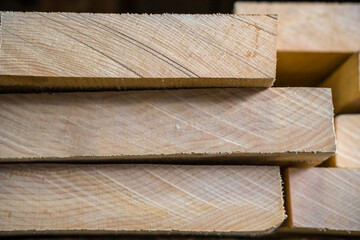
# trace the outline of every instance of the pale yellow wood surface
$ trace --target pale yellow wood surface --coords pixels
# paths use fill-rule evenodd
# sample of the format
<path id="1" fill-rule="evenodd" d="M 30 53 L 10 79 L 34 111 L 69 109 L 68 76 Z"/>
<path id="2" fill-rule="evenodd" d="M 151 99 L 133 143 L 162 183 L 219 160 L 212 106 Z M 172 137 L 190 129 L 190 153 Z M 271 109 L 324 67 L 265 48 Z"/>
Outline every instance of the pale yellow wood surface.
<path id="1" fill-rule="evenodd" d="M 335 139 L 333 125 L 333 109 L 330 89 L 321 88 L 229 88 L 223 89 L 153 90 L 117 92 L 34 94 L 0 94 L 0 161 L 45 161 L 78 160 L 82 159 L 91 160 L 112 159 L 126 161 L 130 159 L 142 161 L 168 159 L 180 162 L 195 160 L 213 162 L 227 160 L 234 162 L 257 164 L 264 163 L 281 164 L 305 162 L 312 164 L 319 163 L 335 153 Z"/>
<path id="2" fill-rule="evenodd" d="M 337 142 L 337 152 L 330 160 L 330 165 L 334 167 L 356 168 L 360 168 L 360 114 L 348 114 L 344 115 L 340 115 L 335 118 L 335 126 Z"/>
<path id="3" fill-rule="evenodd" d="M 277 15 L 192 15 L 164 14 L 160 15 L 67 13 L 3 12 L 1 16 L 0 90 L 53 89 L 114 89 L 182 87 L 249 86 L 270 87 L 275 79 L 276 55 L 276 37 Z"/>
<path id="4" fill-rule="evenodd" d="M 0 166 L 0 232 L 40 231 L 76 231 L 80 232 L 95 231 L 168 232 L 172 231 L 189 232 L 238 233 L 252 233 L 272 230 L 284 221 L 284 213 L 280 172 L 278 167 L 237 166 L 171 165 L 127 165 L 119 164 L 93 165 L 45 164 L 6 164 Z"/>
<path id="5" fill-rule="evenodd" d="M 360 113 L 360 53 L 354 53 L 335 71 L 319 86 L 324 87 L 332 88 L 334 108 L 335 114 L 344 113 Z"/>
<path id="6" fill-rule="evenodd" d="M 286 170 L 285 177 L 287 188 L 287 212 L 289 220 L 289 226 L 293 231 L 311 232 L 315 230 L 327 230 L 320 233 L 336 231 L 349 232 L 356 234 L 360 232 L 360 169 L 323 168 L 291 168 Z"/>
<path id="7" fill-rule="evenodd" d="M 234 6 L 234 13 L 241 14 L 241 13 L 254 14 L 278 14 L 279 18 L 277 50 L 282 51 L 311 52 L 355 52 L 360 50 L 360 4 L 356 3 L 283 3 L 277 2 L 273 3 L 257 2 L 236 2 Z"/>

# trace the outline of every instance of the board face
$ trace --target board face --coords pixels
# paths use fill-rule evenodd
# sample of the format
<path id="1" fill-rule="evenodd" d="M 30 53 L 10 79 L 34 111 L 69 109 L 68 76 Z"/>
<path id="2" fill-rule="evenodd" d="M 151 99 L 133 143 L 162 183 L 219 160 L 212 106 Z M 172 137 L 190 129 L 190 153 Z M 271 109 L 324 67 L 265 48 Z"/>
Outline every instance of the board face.
<path id="1" fill-rule="evenodd" d="M 270 87 L 274 81 L 276 62 L 276 16 L 269 15 L 235 15 L 223 14 L 211 15 L 167 14 L 156 15 L 138 14 L 102 14 L 76 13 L 2 12 L 1 19 L 0 81 L 3 89 L 66 89 L 121 89 L 144 88 L 185 87 L 223 87 L 245 86 Z"/>
<path id="2" fill-rule="evenodd" d="M 0 144 L 1 161 L 22 161 L 103 160 L 116 159 L 120 161 L 142 160 L 146 162 L 159 160 L 169 157 L 183 163 L 195 156 L 200 159 L 197 163 L 220 162 L 228 157 L 239 162 L 244 158 L 251 157 L 255 162 L 265 158 L 261 163 L 268 163 L 272 160 L 279 158 L 278 164 L 287 160 L 295 163 L 306 160 L 310 163 L 320 163 L 335 152 L 335 139 L 333 125 L 333 110 L 330 90 L 322 88 L 271 88 L 267 89 L 247 88 L 227 89 L 205 89 L 159 90 L 115 92 L 36 94 L 4 94 L 0 96 L 1 146 Z"/>
<path id="3" fill-rule="evenodd" d="M 279 167 L 235 166 L 222 166 L 163 165 L 85 164 L 2 164 L 0 168 L 0 233 L 32 232 L 40 233 L 45 231 L 49 233 L 58 231 L 63 233 L 76 231 L 84 233 L 94 231 L 103 232 L 173 232 L 232 233 L 241 233 L 246 234 L 266 231 L 276 227 L 284 220 L 284 212 Z"/>
<path id="4" fill-rule="evenodd" d="M 360 168 L 360 114 L 344 114 L 342 115 L 338 115 L 335 119 L 335 124 L 337 143 L 337 153 L 332 157 L 330 161 L 330 165 L 334 167 L 355 168 Z"/>
<path id="5" fill-rule="evenodd" d="M 360 193 L 358 187 L 360 183 L 360 169 L 326 168 L 291 168 L 286 170 L 285 179 L 287 183 L 287 188 L 288 202 L 287 200 L 290 227 L 294 230 L 300 230 L 310 232 L 316 230 L 323 230 L 359 233 L 360 227 Z"/>

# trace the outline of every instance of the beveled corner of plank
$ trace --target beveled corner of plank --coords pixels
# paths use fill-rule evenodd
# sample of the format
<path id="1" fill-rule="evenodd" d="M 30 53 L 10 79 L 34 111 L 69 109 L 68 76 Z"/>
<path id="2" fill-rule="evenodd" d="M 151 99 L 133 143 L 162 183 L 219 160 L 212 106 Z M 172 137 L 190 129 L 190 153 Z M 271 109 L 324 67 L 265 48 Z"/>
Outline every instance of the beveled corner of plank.
<path id="1" fill-rule="evenodd" d="M 3 89 L 72 89 L 113 89 L 199 87 L 234 87 L 238 86 L 269 87 L 274 83 L 276 69 L 276 34 L 277 19 L 270 15 L 246 15 L 224 14 L 201 15 L 179 14 L 112 14 L 17 12 L 2 12 L 1 19 L 0 83 Z"/>

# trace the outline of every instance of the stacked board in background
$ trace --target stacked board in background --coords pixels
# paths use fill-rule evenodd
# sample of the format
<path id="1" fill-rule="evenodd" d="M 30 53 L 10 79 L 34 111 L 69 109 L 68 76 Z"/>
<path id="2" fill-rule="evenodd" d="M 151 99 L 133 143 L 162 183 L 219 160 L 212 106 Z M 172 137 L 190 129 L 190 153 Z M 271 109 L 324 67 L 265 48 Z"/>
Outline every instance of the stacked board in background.
<path id="1" fill-rule="evenodd" d="M 335 114 L 340 114 L 335 117 L 335 127 L 337 142 L 337 153 L 330 159 L 323 164 L 327 168 L 288 168 L 284 172 L 286 187 L 286 206 L 288 218 L 278 231 L 287 234 L 292 233 L 354 235 L 358 235 L 360 231 L 360 205 L 359 172 L 360 154 L 359 150 L 360 142 L 360 73 L 359 57 L 360 43 L 360 28 L 358 22 L 360 22 L 360 5 L 356 3 L 291 3 L 237 2 L 234 6 L 234 13 L 250 12 L 255 13 L 277 13 L 279 17 L 278 38 L 278 58 L 276 86 L 296 86 L 309 87 L 314 86 L 327 87 L 332 89 Z"/>
<path id="2" fill-rule="evenodd" d="M 351 168 L 360 168 L 360 114 L 345 114 L 339 115 L 335 118 L 335 123 L 337 142 L 337 153 L 326 163 L 332 167 Z"/>
<path id="3" fill-rule="evenodd" d="M 359 100 L 360 93 L 359 84 L 359 65 L 357 56 L 360 49 L 360 29 L 357 23 L 360 23 L 360 5 L 356 3 L 287 3 L 274 2 L 272 3 L 258 2 L 236 2 L 234 6 L 234 13 L 238 14 L 245 13 L 277 13 L 279 17 L 277 49 L 278 49 L 277 79 L 274 86 L 299 86 L 303 87 L 308 86 L 317 86 L 326 79 L 323 86 L 332 88 L 334 92 L 334 102 L 336 114 L 344 111 L 344 104 L 356 100 L 357 104 L 357 111 L 353 107 L 349 106 L 347 112 L 359 111 L 360 107 Z M 330 77 L 332 73 L 339 71 L 344 72 L 348 65 L 357 64 L 357 67 L 351 66 L 352 70 L 345 76 L 346 73 L 336 73 L 343 75 L 343 81 L 348 81 L 352 87 L 348 88 L 346 84 L 336 86 L 334 76 Z M 350 97 L 346 93 L 346 91 L 353 91 Z M 348 80 L 344 78 L 348 76 L 352 78 Z M 354 89 L 355 85 L 358 89 Z"/>
<path id="4" fill-rule="evenodd" d="M 360 202 L 359 198 L 360 174 L 360 169 L 322 168 L 290 168 L 285 170 L 285 174 L 287 201 L 287 212 L 289 216 L 287 228 L 280 229 L 283 231 L 316 232 L 322 231 L 325 233 L 334 233 L 347 235 L 351 233 L 356 235 L 360 235 Z"/>

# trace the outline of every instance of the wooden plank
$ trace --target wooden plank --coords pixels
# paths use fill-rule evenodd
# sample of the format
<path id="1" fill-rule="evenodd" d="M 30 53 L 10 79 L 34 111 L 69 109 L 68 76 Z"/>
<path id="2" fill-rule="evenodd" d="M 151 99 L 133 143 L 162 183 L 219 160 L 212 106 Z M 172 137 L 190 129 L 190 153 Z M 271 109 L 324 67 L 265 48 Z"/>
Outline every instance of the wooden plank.
<path id="1" fill-rule="evenodd" d="M 119 14 L 64 13 L 16 12 L 2 12 L 1 17 L 0 90 L 5 91 L 48 90 L 59 89 L 63 90 L 80 89 L 114 89 L 196 87 L 228 87 L 241 86 L 268 87 L 272 85 L 275 79 L 276 55 L 276 29 L 277 19 L 276 15 L 230 15 L 226 14 L 208 15 L 195 15 L 163 14 L 159 15 Z"/>
<path id="2" fill-rule="evenodd" d="M 245 13 L 276 13 L 279 15 L 278 36 L 277 48 L 278 50 L 278 62 L 275 86 L 283 87 L 288 86 L 316 86 L 324 80 L 354 52 L 360 51 L 360 26 L 356 23 L 360 22 L 360 4 L 356 3 L 281 3 L 277 2 L 273 3 L 259 2 L 236 2 L 234 6 L 234 12 L 238 14 Z"/>
<path id="3" fill-rule="evenodd" d="M 47 231 L 47 233 L 58 232 L 66 233 L 77 232 L 84 233 L 89 232 L 141 232 L 145 233 L 156 232 L 190 232 L 218 234 L 223 233 L 250 234 L 272 230 L 283 222 L 284 214 L 280 172 L 278 167 L 236 166 L 151 165 L 97 164 L 88 165 L 54 164 L 2 164 L 0 168 L 0 233 L 19 233 L 23 232 L 40 233 Z"/>
<path id="4" fill-rule="evenodd" d="M 360 114 L 347 114 L 345 115 L 338 115 L 335 119 L 335 126 L 337 142 L 337 151 L 335 155 L 329 160 L 328 164 L 333 167 L 358 168 L 360 168 Z"/>
<path id="5" fill-rule="evenodd" d="M 332 89 L 333 96 L 333 100 L 336 114 L 343 113 L 360 113 L 360 54 L 356 53 L 351 56 L 335 71 L 319 86 L 323 87 L 327 87 Z"/>
<path id="6" fill-rule="evenodd" d="M 288 231 L 312 232 L 317 231 L 323 233 L 329 233 L 338 232 L 360 234 L 360 169 L 322 168 L 290 168 L 285 171 L 286 191 L 287 197 Z"/>
<path id="7" fill-rule="evenodd" d="M 141 91 L 80 93 L 30 94 L 0 94 L 0 162 L 27 161 L 45 161 L 106 160 L 147 162 L 151 161 L 183 163 L 217 162 L 257 164 L 318 164 L 335 153 L 335 139 L 333 125 L 333 109 L 330 90 L 323 88 L 220 88 L 214 89 L 151 90 Z"/>
<path id="8" fill-rule="evenodd" d="M 356 3 L 299 3 L 301 2 L 286 3 L 274 2 L 276 3 L 256 2 L 236 2 L 234 6 L 234 13 L 239 14 L 246 13 L 263 14 L 276 13 L 279 17 L 278 36 L 277 47 L 278 51 L 299 52 L 356 52 L 360 50 L 360 28 L 358 24 L 360 21 L 360 4 Z"/>

